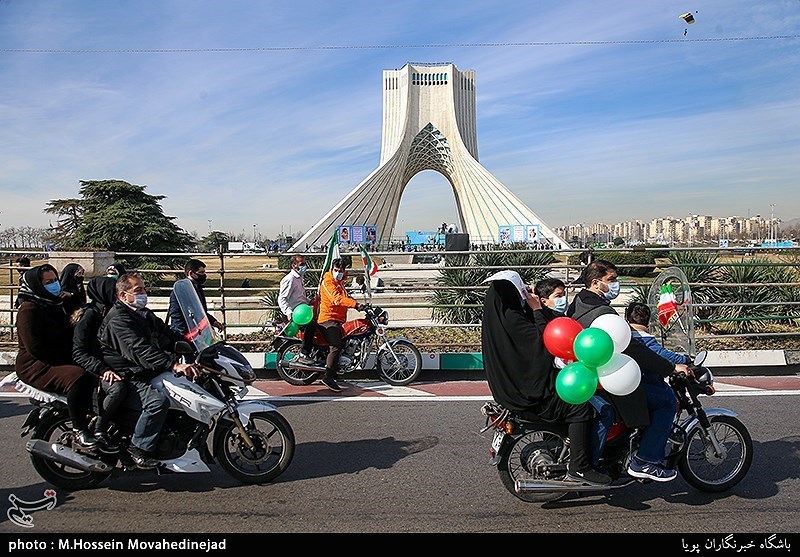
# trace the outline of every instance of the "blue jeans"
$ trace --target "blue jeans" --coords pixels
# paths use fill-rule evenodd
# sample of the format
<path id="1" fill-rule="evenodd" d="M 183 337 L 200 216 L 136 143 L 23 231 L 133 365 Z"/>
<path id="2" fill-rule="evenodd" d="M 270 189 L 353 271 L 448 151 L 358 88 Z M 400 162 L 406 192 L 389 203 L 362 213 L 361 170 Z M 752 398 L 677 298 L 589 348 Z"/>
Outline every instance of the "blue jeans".
<path id="1" fill-rule="evenodd" d="M 149 384 L 143 381 L 131 380 L 126 401 L 126 406 L 141 413 L 136 424 L 131 440 L 131 444 L 144 451 L 151 452 L 156 448 L 158 438 L 166 418 L 170 403 L 168 398 Z"/>
<path id="2" fill-rule="evenodd" d="M 654 384 L 642 382 L 646 395 L 650 418 L 650 425 L 644 430 L 639 448 L 636 456 L 641 461 L 663 466 L 666 453 L 666 447 L 678 405 L 674 392 L 666 383 Z"/>
<path id="3" fill-rule="evenodd" d="M 599 416 L 592 424 L 591 431 L 591 465 L 596 468 L 599 466 L 599 462 L 603 452 L 607 437 L 609 431 L 614 422 L 616 413 L 612 404 L 600 396 L 595 395 L 590 398 L 588 402 L 592 405 L 597 412 Z"/>

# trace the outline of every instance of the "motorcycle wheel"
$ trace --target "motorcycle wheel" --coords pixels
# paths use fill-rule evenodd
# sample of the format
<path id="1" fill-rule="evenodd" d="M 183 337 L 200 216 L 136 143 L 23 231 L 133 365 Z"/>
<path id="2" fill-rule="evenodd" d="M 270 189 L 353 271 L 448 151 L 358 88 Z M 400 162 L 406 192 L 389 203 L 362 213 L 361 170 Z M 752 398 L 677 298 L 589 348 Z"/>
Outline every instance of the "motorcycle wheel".
<path id="1" fill-rule="evenodd" d="M 285 471 L 292 460 L 295 448 L 295 439 L 293 431 L 287 420 L 277 412 L 252 413 L 246 429 L 256 448 L 251 449 L 247 446 L 234 422 L 230 420 L 222 420 L 218 425 L 218 430 L 215 436 L 215 453 L 224 470 L 239 481 L 250 484 L 269 482 Z"/>
<path id="2" fill-rule="evenodd" d="M 302 344 L 298 342 L 294 342 L 286 345 L 279 350 L 276 359 L 276 367 L 278 374 L 283 380 L 292 385 L 298 386 L 309 385 L 313 383 L 320 377 L 319 373 L 290 368 L 287 364 L 300 354 Z"/>
<path id="3" fill-rule="evenodd" d="M 42 478 L 56 486 L 69 491 L 75 491 L 94 487 L 109 477 L 110 473 L 89 472 L 75 468 L 31 454 L 30 456 L 33 467 Z M 39 423 L 33 431 L 32 438 L 43 440 L 51 444 L 56 443 L 71 446 L 72 427 L 70 417 L 58 414 L 53 414 Z"/>
<path id="4" fill-rule="evenodd" d="M 716 455 L 713 446 L 704 434 L 703 428 L 697 427 L 687 437 L 685 450 L 677 464 L 682 476 L 690 485 L 703 492 L 723 492 L 738 484 L 747 473 L 752 462 L 753 452 L 752 439 L 745 425 L 733 416 L 713 416 L 709 418 L 712 430 L 723 449 L 723 455 Z"/>
<path id="5" fill-rule="evenodd" d="M 546 477 L 537 470 L 537 465 L 552 464 L 559 463 L 559 456 L 568 460 L 568 451 L 566 447 L 564 438 L 560 435 L 551 431 L 543 430 L 529 431 L 516 439 L 505 449 L 498 464 L 498 470 L 502 484 L 513 495 L 524 502 L 545 502 L 559 500 L 568 494 L 562 493 L 544 492 L 540 493 L 528 492 L 520 493 L 515 490 L 515 482 L 519 480 L 561 480 L 565 478 Z"/>
<path id="6" fill-rule="evenodd" d="M 391 343 L 392 350 L 398 359 L 395 359 L 388 347 L 378 352 L 377 360 L 377 367 L 382 380 L 391 385 L 396 386 L 404 386 L 409 384 L 415 380 L 419 375 L 422 368 L 422 358 L 420 353 L 414 344 L 406 340 L 398 340 Z"/>

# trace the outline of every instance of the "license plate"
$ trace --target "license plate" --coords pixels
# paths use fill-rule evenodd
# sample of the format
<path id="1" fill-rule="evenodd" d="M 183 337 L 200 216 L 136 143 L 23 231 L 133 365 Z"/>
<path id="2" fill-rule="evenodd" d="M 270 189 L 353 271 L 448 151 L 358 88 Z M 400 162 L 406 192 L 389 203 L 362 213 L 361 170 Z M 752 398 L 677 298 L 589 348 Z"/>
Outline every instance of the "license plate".
<path id="1" fill-rule="evenodd" d="M 499 430 L 494 433 L 492 444 L 491 443 L 491 448 L 494 453 L 498 452 L 501 446 L 503 440 L 505 436 L 505 432 Z"/>

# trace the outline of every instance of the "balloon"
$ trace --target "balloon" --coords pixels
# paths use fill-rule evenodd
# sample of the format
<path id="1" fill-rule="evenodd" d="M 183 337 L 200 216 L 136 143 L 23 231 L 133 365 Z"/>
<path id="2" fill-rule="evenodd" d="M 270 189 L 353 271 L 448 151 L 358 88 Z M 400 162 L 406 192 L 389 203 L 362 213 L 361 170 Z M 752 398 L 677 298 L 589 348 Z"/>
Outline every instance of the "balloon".
<path id="1" fill-rule="evenodd" d="M 604 331 L 600 329 L 590 327 L 582 331 L 576 338 L 574 342 L 574 351 L 576 359 L 580 362 L 589 367 L 595 368 L 608 362 L 614 353 L 614 344 L 612 338 Z"/>
<path id="2" fill-rule="evenodd" d="M 624 354 L 614 354 L 608 363 L 602 365 L 597 368 L 597 372 L 599 377 L 599 382 L 603 389 L 612 394 L 620 396 L 624 396 L 630 394 L 639 386 L 641 379 L 641 371 L 639 365 L 630 357 Z"/>
<path id="3" fill-rule="evenodd" d="M 576 337 L 584 328 L 574 319 L 562 316 L 554 319 L 547 324 L 543 333 L 543 341 L 548 351 L 555 356 L 567 360 L 576 360 L 573 345 Z"/>
<path id="4" fill-rule="evenodd" d="M 596 390 L 598 382 L 597 373 L 592 369 L 588 368 L 580 362 L 575 362 L 568 365 L 557 374 L 556 381 L 556 391 L 561 399 L 570 404 L 581 404 L 589 400 L 594 394 Z"/>
<path id="5" fill-rule="evenodd" d="M 592 328 L 597 328 L 605 331 L 612 338 L 614 345 L 614 353 L 618 354 L 627 348 L 631 338 L 631 328 L 624 318 L 616 314 L 606 314 L 600 316 L 593 320 L 590 326 Z"/>
<path id="6" fill-rule="evenodd" d="M 298 324 L 293 321 L 288 324 L 282 331 L 282 335 L 286 336 L 293 337 L 299 332 L 299 328 Z"/>
<path id="7" fill-rule="evenodd" d="M 313 309 L 309 305 L 305 304 L 299 304 L 292 312 L 292 321 L 298 325 L 302 326 L 310 323 L 313 318 Z"/>

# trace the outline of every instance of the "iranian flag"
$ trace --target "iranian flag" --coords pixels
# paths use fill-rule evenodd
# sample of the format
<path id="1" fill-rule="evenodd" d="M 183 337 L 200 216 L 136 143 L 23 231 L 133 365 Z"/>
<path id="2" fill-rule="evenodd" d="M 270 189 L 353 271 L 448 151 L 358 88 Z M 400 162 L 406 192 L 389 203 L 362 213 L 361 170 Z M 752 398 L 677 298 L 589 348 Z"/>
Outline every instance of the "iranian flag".
<path id="1" fill-rule="evenodd" d="M 339 244 L 338 239 L 338 230 L 334 230 L 333 234 L 329 242 L 326 257 L 322 269 L 320 279 L 320 283 L 321 285 L 323 275 L 330 270 L 334 259 L 340 258 Z"/>
<path id="2" fill-rule="evenodd" d="M 360 246 L 361 259 L 365 269 L 365 271 L 370 277 L 377 273 L 378 269 L 378 265 L 372 259 L 363 246 Z"/>
<path id="3" fill-rule="evenodd" d="M 659 322 L 662 327 L 667 327 L 672 320 L 677 316 L 677 303 L 671 284 L 667 283 L 663 283 L 657 308 Z"/>

